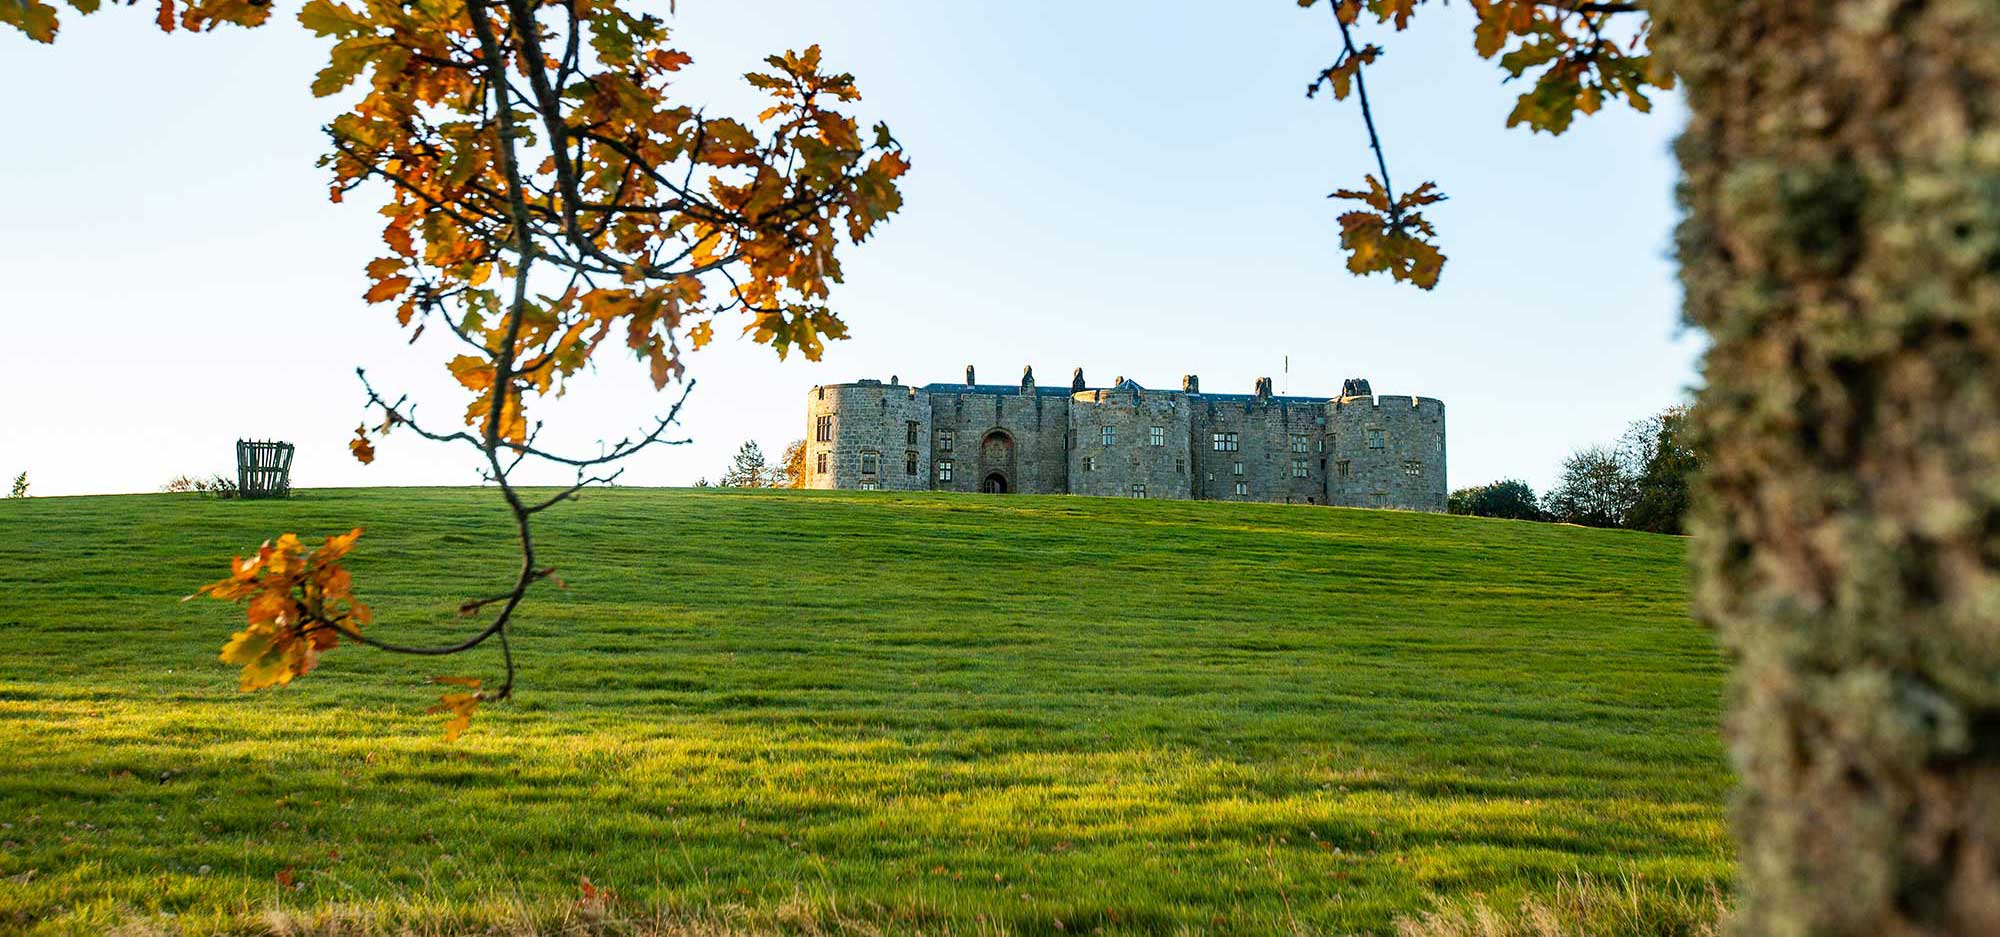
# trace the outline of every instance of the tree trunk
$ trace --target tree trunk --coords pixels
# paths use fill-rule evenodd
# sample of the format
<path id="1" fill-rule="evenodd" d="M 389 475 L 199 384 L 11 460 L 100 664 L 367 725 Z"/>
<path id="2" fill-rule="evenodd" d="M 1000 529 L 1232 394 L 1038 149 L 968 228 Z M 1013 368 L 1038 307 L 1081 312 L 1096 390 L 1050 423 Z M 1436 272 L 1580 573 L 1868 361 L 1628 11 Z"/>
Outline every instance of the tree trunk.
<path id="1" fill-rule="evenodd" d="M 1714 338 L 1696 419 L 1708 459 L 1695 524 L 1696 613 L 1715 628 L 1735 665 L 1724 732 L 1741 784 L 1734 815 L 1741 848 L 1742 901 L 1734 928 L 1741 935 L 2000 935 L 2000 0 L 1653 0 L 1658 47 L 1685 83 L 1693 119 L 1679 145 L 1686 216 L 1678 236 L 1688 318 Z"/>

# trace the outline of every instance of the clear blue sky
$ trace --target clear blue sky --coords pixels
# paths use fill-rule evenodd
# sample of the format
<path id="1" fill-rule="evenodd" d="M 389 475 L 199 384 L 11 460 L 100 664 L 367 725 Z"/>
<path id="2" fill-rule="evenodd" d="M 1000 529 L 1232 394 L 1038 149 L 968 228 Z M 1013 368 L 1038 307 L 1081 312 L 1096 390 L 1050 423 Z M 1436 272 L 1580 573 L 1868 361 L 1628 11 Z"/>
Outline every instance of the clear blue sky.
<path id="1" fill-rule="evenodd" d="M 692 359 L 686 446 L 642 455 L 625 481 L 677 485 L 717 475 L 745 437 L 774 454 L 804 431 L 804 397 L 811 384 L 899 374 L 906 381 L 958 380 L 968 362 L 988 381 L 1013 381 L 1028 363 L 1046 385 L 1082 366 L 1095 384 L 1123 375 L 1161 387 L 1198 372 L 1206 390 L 1245 391 L 1289 357 L 1291 393 L 1331 393 L 1344 377 L 1370 377 L 1377 392 L 1437 396 L 1447 402 L 1452 486 L 1520 475 L 1542 489 L 1569 448 L 1614 437 L 1625 423 L 1683 397 L 1703 342 L 1680 331 L 1669 245 L 1677 100 L 1646 116 L 1615 110 L 1554 139 L 1503 128 L 1516 87 L 1470 52 L 1470 11 L 1432 5 L 1410 33 L 1380 37 L 1390 53 L 1368 76 L 1398 184 L 1436 178 L 1453 199 L 1433 211 L 1452 261 L 1431 294 L 1344 272 L 1328 192 L 1373 168 L 1355 106 L 1301 94 L 1338 39 L 1326 14 L 1284 0 L 834 4 L 801 0 L 678 0 L 677 42 L 696 59 L 684 87 L 690 98 L 741 112 L 740 74 L 769 52 L 820 41 L 830 62 L 858 74 L 865 117 L 887 119 L 913 158 L 904 211 L 850 259 L 836 301 L 854 331 L 819 363 L 783 362 L 732 333 Z M 36 495 L 154 490 L 176 473 L 229 471 L 237 436 L 280 437 L 298 443 L 297 485 L 470 484 L 471 459 L 400 435 L 366 468 L 348 458 L 344 443 L 361 416 L 356 364 L 445 419 L 465 403 L 442 372 L 442 344 L 406 346 L 388 311 L 359 301 L 380 227 L 365 198 L 331 205 L 316 160 L 333 106 L 306 91 L 325 48 L 293 23 L 297 3 L 279 0 L 281 14 L 264 30 L 162 36 L 141 9 L 69 17 L 54 48 L 0 34 L 0 77 L 13 133 L 0 158 L 0 474 L 28 470 Z M 575 445 L 622 435 L 663 402 L 624 360 L 606 365 L 547 415 Z"/>

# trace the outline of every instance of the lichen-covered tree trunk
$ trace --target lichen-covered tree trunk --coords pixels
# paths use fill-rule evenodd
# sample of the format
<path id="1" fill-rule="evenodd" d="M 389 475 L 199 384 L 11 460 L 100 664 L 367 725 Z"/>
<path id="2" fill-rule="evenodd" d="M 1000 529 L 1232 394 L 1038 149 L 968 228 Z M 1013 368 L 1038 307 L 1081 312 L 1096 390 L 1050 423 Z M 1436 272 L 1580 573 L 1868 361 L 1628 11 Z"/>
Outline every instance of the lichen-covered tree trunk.
<path id="1" fill-rule="evenodd" d="M 1688 318 L 1714 337 L 1696 417 L 1709 458 L 1695 524 L 1698 614 L 1716 628 L 1735 666 L 1724 736 L 1742 783 L 1736 809 L 1743 892 L 1735 929 L 1740 935 L 2000 935 L 2000 0 L 1653 0 L 1659 48 L 1685 82 L 1693 119 L 1679 146 L 1686 216 L 1679 237 Z"/>

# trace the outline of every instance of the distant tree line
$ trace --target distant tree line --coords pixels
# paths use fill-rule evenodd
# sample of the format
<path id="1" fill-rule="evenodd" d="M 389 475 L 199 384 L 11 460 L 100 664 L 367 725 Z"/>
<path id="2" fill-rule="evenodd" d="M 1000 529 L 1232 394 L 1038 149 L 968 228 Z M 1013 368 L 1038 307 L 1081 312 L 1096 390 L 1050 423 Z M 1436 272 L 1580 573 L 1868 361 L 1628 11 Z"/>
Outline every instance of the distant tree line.
<path id="1" fill-rule="evenodd" d="M 1615 444 L 1585 446 L 1566 456 L 1557 485 L 1539 497 L 1528 483 L 1514 478 L 1456 490 L 1449 495 L 1448 510 L 1454 514 L 1563 523 L 1674 534 L 1683 533 L 1683 519 L 1689 506 L 1689 483 L 1701 463 L 1687 437 L 1687 408 L 1673 407 L 1631 424 Z"/>
<path id="2" fill-rule="evenodd" d="M 754 440 L 745 441 L 738 449 L 729 466 L 720 477 L 719 486 L 724 487 L 761 488 L 803 488 L 805 484 L 805 440 L 799 439 L 788 444 L 779 462 L 775 464 L 768 462 L 760 445 Z M 706 477 L 695 482 L 695 487 L 713 487 Z"/>

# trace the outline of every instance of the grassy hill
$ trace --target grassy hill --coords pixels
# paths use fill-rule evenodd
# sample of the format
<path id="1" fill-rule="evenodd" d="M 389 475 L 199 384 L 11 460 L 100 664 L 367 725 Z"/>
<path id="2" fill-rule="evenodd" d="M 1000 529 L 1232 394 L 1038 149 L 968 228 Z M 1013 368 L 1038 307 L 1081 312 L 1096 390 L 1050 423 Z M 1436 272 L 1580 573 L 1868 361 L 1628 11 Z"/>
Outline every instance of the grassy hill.
<path id="1" fill-rule="evenodd" d="M 176 495 L 0 500 L 0 931 L 97 931 L 121 923 L 200 932 L 349 924 L 439 932 L 505 920 L 591 920 L 580 881 L 616 890 L 616 914 L 647 912 L 712 928 L 1002 932 L 1392 933 L 1394 918 L 1452 902 L 1550 892 L 1579 875 L 1702 888 L 1731 874 L 1722 810 L 1729 779 L 1716 733 L 1722 669 L 1710 636 L 1686 619 L 1680 539 L 1468 518 L 1248 504 L 866 493 L 608 490 L 548 514 L 543 550 L 570 588 L 539 591 L 518 625 L 521 696 L 482 714 L 461 743 L 442 742 L 426 675 L 496 673 L 492 652 L 436 662 L 342 646 L 293 687 L 246 697 L 214 656 L 242 614 L 224 603 L 176 601 L 262 539 L 290 529 L 311 537 L 367 526 L 350 566 L 382 634 L 416 642 L 458 632 L 457 601 L 504 587 L 513 559 L 495 492 L 474 490 L 306 491 L 290 502 L 236 503 Z"/>

